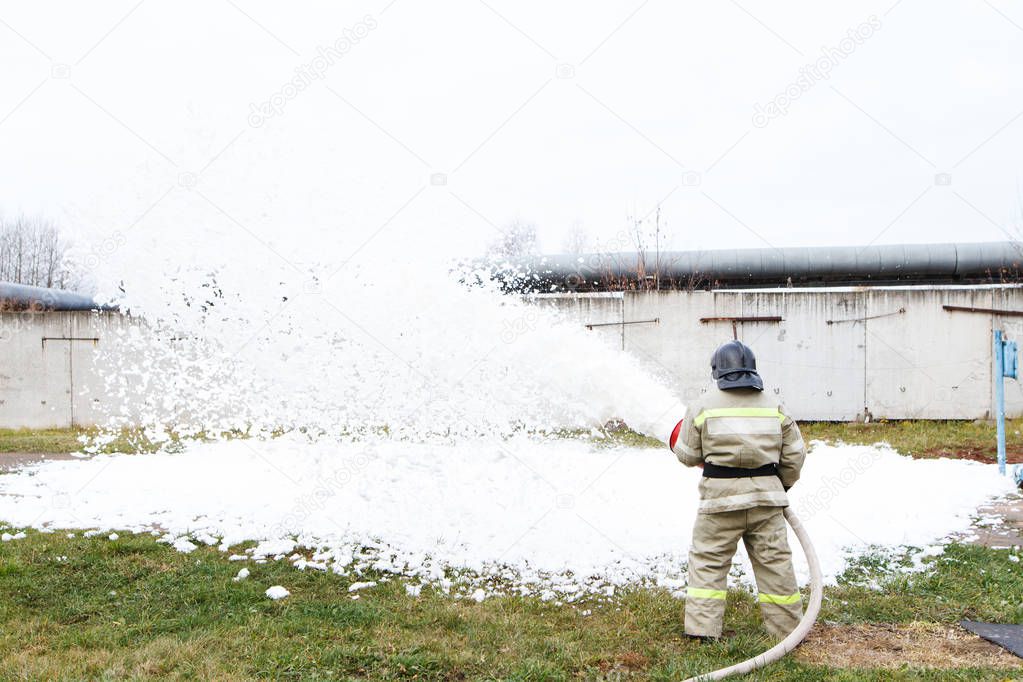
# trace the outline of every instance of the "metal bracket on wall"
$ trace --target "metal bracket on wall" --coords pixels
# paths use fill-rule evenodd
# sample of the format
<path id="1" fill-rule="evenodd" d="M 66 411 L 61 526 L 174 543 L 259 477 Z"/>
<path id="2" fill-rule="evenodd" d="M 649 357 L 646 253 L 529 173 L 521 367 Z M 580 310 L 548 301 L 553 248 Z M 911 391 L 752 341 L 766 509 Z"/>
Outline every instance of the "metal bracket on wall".
<path id="1" fill-rule="evenodd" d="M 655 318 L 650 320 L 643 320 L 627 321 L 603 323 L 593 323 L 584 325 L 586 328 L 591 330 L 596 327 L 613 326 L 637 324 L 659 324 L 659 318 Z"/>
<path id="2" fill-rule="evenodd" d="M 826 324 L 831 325 L 837 323 L 856 322 L 860 322 L 872 319 L 876 319 L 905 313 L 906 309 L 904 307 L 892 312 L 857 318 L 853 318 L 836 320 L 826 320 Z"/>
<path id="3" fill-rule="evenodd" d="M 44 349 L 47 341 L 89 341 L 96 345 L 101 340 L 97 337 L 47 337 L 43 336 L 41 340 Z"/>
<path id="4" fill-rule="evenodd" d="M 943 305 L 944 310 L 952 312 L 956 311 L 976 313 L 991 314 L 1006 316 L 1023 316 L 1023 311 L 1007 310 L 1003 309 L 985 308 L 948 305 Z"/>
<path id="5" fill-rule="evenodd" d="M 780 316 L 727 316 L 723 317 L 706 317 L 700 318 L 700 323 L 719 322 L 731 322 L 733 333 L 733 339 L 737 339 L 737 326 L 739 323 L 756 322 L 771 322 L 780 323 L 784 319 Z"/>

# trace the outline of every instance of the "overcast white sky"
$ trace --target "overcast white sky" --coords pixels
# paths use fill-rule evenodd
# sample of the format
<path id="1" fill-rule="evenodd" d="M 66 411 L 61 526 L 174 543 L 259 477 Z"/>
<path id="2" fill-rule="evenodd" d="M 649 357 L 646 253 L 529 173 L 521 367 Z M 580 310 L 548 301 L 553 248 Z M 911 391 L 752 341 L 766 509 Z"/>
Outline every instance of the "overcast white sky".
<path id="1" fill-rule="evenodd" d="M 490 0 L 271 3 L 244 0 L 0 3 L 0 211 L 55 216 L 101 255 L 125 242 L 168 253 L 177 240 L 208 240 L 230 254 L 271 252 L 342 259 L 399 248 L 476 254 L 502 225 L 518 219 L 536 223 L 547 251 L 557 251 L 574 223 L 611 246 L 631 216 L 647 216 L 659 203 L 675 248 L 998 240 L 1019 229 L 1023 121 L 1023 8 L 1004 0 L 858 2 L 549 2 Z M 317 51 L 347 36 L 349 43 L 307 88 L 285 93 L 285 84 L 299 72 L 323 66 Z M 754 116 L 788 89 L 787 111 Z M 278 109 L 256 121 L 251 112 L 276 96 Z"/>

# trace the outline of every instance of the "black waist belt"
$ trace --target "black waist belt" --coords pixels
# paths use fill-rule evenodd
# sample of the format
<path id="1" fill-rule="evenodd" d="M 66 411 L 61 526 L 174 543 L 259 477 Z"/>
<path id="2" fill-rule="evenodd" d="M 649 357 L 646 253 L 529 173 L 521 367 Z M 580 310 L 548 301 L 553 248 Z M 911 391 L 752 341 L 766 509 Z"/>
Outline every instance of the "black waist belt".
<path id="1" fill-rule="evenodd" d="M 704 462 L 703 469 L 703 476 L 709 478 L 736 478 L 753 477 L 774 476 L 778 475 L 777 464 L 769 464 L 754 468 L 747 468 L 731 467 L 716 465 L 709 462 Z"/>

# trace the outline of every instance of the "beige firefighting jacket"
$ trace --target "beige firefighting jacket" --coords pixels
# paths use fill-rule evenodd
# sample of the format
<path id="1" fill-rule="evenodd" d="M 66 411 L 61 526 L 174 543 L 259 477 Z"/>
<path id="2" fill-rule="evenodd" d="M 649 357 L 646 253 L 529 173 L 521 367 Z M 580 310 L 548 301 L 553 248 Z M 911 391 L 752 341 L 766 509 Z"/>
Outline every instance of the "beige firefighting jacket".
<path id="1" fill-rule="evenodd" d="M 759 506 L 788 506 L 788 500 L 784 488 L 792 486 L 798 479 L 806 454 L 806 448 L 797 424 L 767 392 L 749 388 L 722 390 L 713 385 L 704 396 L 688 406 L 678 437 L 672 448 L 679 460 L 687 466 L 695 466 L 705 462 L 728 467 L 754 468 L 769 464 L 778 465 L 779 476 L 767 476 L 736 478 L 702 478 L 699 487 L 701 499 L 699 512 L 712 513 L 747 509 Z"/>

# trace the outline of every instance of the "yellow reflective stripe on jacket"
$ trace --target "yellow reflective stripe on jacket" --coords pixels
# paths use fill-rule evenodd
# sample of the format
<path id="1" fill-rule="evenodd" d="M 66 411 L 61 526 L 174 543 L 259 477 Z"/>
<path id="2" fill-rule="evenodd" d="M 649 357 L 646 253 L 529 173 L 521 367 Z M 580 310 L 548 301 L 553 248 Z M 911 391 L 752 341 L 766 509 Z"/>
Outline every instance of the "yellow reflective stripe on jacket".
<path id="1" fill-rule="evenodd" d="M 784 421 L 785 417 L 777 408 L 761 407 L 727 407 L 723 408 L 709 408 L 704 410 L 694 418 L 694 425 L 699 428 L 707 418 L 720 417 L 766 417 L 777 418 L 781 421 Z"/>
<path id="2" fill-rule="evenodd" d="M 764 593 L 759 593 L 759 601 L 762 603 L 766 603 L 784 605 L 799 604 L 801 597 L 799 592 L 789 595 L 780 595 Z"/>
<path id="3" fill-rule="evenodd" d="M 726 599 L 727 594 L 726 590 L 719 590 L 703 588 L 689 587 L 687 589 L 687 597 L 703 598 L 710 599 Z"/>

